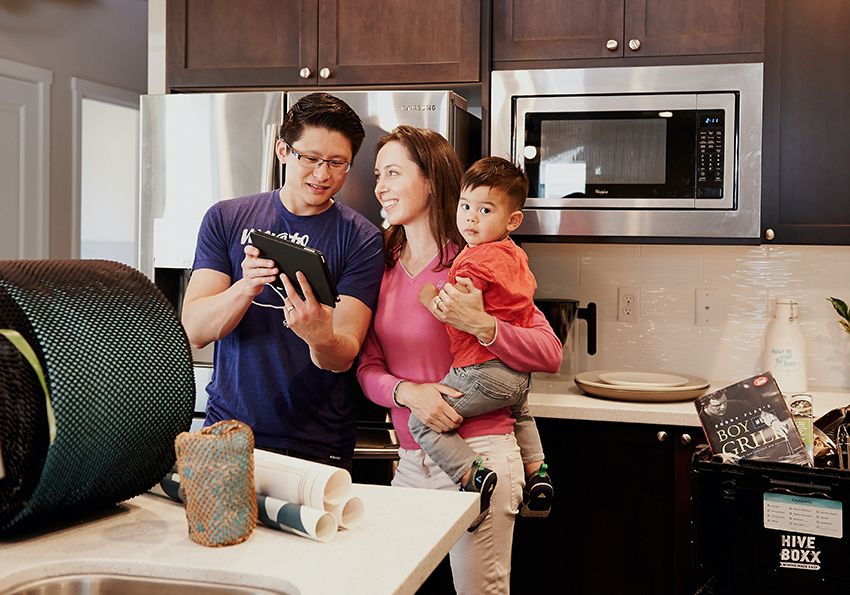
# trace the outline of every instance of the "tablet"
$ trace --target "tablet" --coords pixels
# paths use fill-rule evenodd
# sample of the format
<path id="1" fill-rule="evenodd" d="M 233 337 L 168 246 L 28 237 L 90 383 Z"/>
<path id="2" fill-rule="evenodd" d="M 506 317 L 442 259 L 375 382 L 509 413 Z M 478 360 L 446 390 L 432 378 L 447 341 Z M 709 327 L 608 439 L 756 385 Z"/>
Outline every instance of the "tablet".
<path id="1" fill-rule="evenodd" d="M 299 295 L 303 296 L 300 285 L 296 278 L 295 273 L 300 270 L 306 277 L 317 300 L 321 303 L 334 307 L 340 298 L 324 257 L 320 251 L 306 247 L 300 245 L 261 231 L 251 231 L 250 238 L 253 245 L 259 249 L 261 257 L 273 260 L 281 273 L 286 275 Z M 284 290 L 283 284 L 279 277 L 271 285 L 279 289 Z"/>

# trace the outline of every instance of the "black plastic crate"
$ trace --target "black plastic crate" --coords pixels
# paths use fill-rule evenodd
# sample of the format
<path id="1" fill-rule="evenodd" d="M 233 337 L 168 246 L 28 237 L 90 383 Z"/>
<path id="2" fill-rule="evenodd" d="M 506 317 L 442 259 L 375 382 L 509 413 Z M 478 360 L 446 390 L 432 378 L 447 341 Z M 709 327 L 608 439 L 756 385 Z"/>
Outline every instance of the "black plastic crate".
<path id="1" fill-rule="evenodd" d="M 810 468 L 787 464 L 743 460 L 738 464 L 726 464 L 712 460 L 708 447 L 702 447 L 695 452 L 693 460 L 692 487 L 696 563 L 704 575 L 714 575 L 713 594 L 718 595 L 775 595 L 779 593 L 829 594 L 850 593 L 850 472 L 825 468 Z"/>

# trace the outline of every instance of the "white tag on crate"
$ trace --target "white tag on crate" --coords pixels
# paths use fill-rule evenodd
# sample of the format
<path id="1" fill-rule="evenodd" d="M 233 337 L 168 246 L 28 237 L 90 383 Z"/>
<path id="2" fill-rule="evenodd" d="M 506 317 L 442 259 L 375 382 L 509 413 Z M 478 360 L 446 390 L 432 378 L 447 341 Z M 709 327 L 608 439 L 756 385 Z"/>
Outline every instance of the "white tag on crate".
<path id="1" fill-rule="evenodd" d="M 833 500 L 801 496 L 771 493 L 764 493 L 764 524 L 765 528 L 798 533 L 838 538 L 843 538 L 843 507 L 842 502 Z"/>

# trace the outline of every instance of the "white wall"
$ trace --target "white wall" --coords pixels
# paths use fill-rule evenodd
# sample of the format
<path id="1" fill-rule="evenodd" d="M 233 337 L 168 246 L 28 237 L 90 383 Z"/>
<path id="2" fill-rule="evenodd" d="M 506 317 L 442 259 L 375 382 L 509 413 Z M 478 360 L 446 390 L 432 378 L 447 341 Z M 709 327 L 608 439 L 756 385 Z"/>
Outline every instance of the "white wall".
<path id="1" fill-rule="evenodd" d="M 50 258 L 69 258 L 72 253 L 72 101 L 71 78 L 78 77 L 91 81 L 141 93 L 146 91 L 147 77 L 148 3 L 143 0 L 29 0 L 13 2 L 0 2 L 0 58 L 49 70 L 54 74 L 51 87 L 50 176 Z"/>
<path id="2" fill-rule="evenodd" d="M 850 387 L 850 334 L 844 333 L 827 297 L 836 297 L 850 303 L 850 247 L 780 246 L 694 246 L 672 245 L 541 244 L 523 243 L 539 285 L 536 297 L 579 299 L 581 307 L 592 301 L 598 305 L 598 354 L 592 357 L 585 353 L 578 366 L 579 371 L 625 368 L 682 372 L 729 384 L 764 371 L 762 361 L 763 335 L 777 296 L 798 300 L 801 324 L 808 337 L 808 373 L 810 386 Z M 719 290 L 719 325 L 712 327 L 695 325 L 695 292 L 697 288 Z M 639 317 L 636 323 L 617 322 L 618 286 L 639 287 Z M 585 345 L 585 323 L 580 321 L 581 345 Z"/>

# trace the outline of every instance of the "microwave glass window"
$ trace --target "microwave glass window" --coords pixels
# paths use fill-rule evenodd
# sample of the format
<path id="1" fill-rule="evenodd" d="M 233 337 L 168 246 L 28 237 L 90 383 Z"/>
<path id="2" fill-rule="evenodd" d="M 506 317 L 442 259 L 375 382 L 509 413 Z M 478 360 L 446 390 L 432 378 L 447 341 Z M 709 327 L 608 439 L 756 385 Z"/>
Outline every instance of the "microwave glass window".
<path id="1" fill-rule="evenodd" d="M 694 110 L 654 111 L 567 112 L 530 112 L 525 114 L 525 142 L 522 148 L 523 163 L 531 183 L 530 198 L 582 198 L 605 199 L 625 197 L 671 198 L 693 198 L 695 194 L 696 157 L 695 148 L 698 112 Z"/>
<path id="2" fill-rule="evenodd" d="M 577 192 L 584 193 L 587 185 L 635 184 L 664 184 L 666 179 L 667 123 L 663 118 L 652 119 L 562 120 L 549 120 L 541 123 L 540 170 L 540 193 L 546 197 L 561 197 Z"/>

